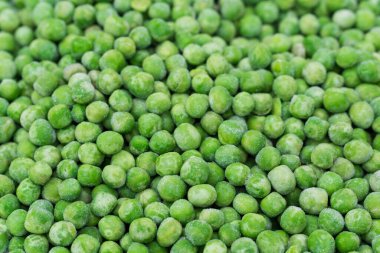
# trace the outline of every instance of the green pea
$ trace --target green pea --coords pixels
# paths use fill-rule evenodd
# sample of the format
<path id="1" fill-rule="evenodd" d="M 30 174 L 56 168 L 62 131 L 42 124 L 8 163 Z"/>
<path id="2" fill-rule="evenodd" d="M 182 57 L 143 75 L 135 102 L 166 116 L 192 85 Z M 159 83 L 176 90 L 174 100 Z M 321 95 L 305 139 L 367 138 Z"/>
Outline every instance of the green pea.
<path id="1" fill-rule="evenodd" d="M 247 251 L 249 252 L 256 253 L 258 252 L 258 249 L 256 243 L 251 239 L 246 237 L 242 237 L 234 241 L 231 246 L 231 252 L 236 253 Z"/>
<path id="2" fill-rule="evenodd" d="M 310 234 L 307 241 L 308 247 L 312 252 L 334 252 L 335 248 L 334 238 L 327 232 L 323 230 L 319 229 L 317 230 L 316 230 Z"/>
<path id="3" fill-rule="evenodd" d="M 321 211 L 318 218 L 318 223 L 320 228 L 328 232 L 332 235 L 335 235 L 339 233 L 343 230 L 344 226 L 344 219 L 341 213 L 336 210 L 330 208 L 326 208 Z"/>
<path id="4" fill-rule="evenodd" d="M 12 211 L 7 218 L 6 223 L 7 228 L 11 235 L 16 236 L 24 236 L 27 232 L 24 226 L 25 220 L 28 212 L 22 209 L 14 209 L 16 210 Z"/>
<path id="5" fill-rule="evenodd" d="M 343 151 L 345 157 L 352 162 L 357 164 L 361 164 L 366 162 L 369 160 L 373 153 L 373 151 L 369 144 L 363 141 L 359 140 L 353 140 L 345 144 Z"/>
<path id="6" fill-rule="evenodd" d="M 213 186 L 206 184 L 201 184 L 193 186 L 188 190 L 188 198 L 191 203 L 195 206 L 200 207 L 207 207 L 212 205 L 216 200 L 217 196 L 215 188 Z"/>
<path id="7" fill-rule="evenodd" d="M 26 252 L 32 252 L 30 253 L 39 252 L 48 252 L 49 247 L 49 243 L 46 237 L 42 235 L 38 235 L 32 234 L 25 238 L 24 244 L 24 248 Z"/>
<path id="8" fill-rule="evenodd" d="M 328 197 L 327 193 L 324 189 L 315 187 L 311 187 L 302 191 L 299 199 L 302 209 L 311 214 L 319 214 L 323 209 L 327 207 L 328 203 Z"/>
<path id="9" fill-rule="evenodd" d="M 280 218 L 280 226 L 287 232 L 291 234 L 297 234 L 304 230 L 306 227 L 307 221 L 305 213 L 301 208 L 293 206 L 290 206 L 283 212 Z"/>
<path id="10" fill-rule="evenodd" d="M 82 234 L 77 237 L 76 237 L 71 246 L 70 250 L 74 253 L 84 252 L 85 253 L 95 252 L 99 250 L 100 244 L 95 238 L 89 235 L 85 234 Z"/>
<path id="11" fill-rule="evenodd" d="M 172 245 L 178 240 L 181 235 L 182 231 L 182 227 L 180 223 L 176 220 L 174 218 L 168 217 L 170 218 L 165 219 L 160 225 L 157 231 L 157 240 L 160 245 L 164 247 L 167 247 Z"/>
<path id="12" fill-rule="evenodd" d="M 240 224 L 240 229 L 243 236 L 248 237 L 254 239 L 256 239 L 259 234 L 263 231 L 266 230 L 267 225 L 267 221 L 263 215 L 253 213 L 249 213 L 249 214 L 244 215 Z M 252 225 L 255 224 L 254 226 Z"/>
<path id="13" fill-rule="evenodd" d="M 372 220 L 369 212 L 364 209 L 360 209 L 356 208 L 358 209 L 353 209 L 351 210 L 346 214 L 345 219 L 346 226 L 348 230 L 357 234 L 363 234 L 369 231 L 370 228 L 372 223 Z"/>
<path id="14" fill-rule="evenodd" d="M 52 213 L 50 211 L 37 207 L 35 208 L 31 208 L 28 212 L 26 216 L 24 225 L 26 230 L 31 233 L 38 234 L 43 234 L 48 232 L 51 227 L 53 223 L 54 218 Z"/>
<path id="15" fill-rule="evenodd" d="M 185 235 L 188 240 L 195 246 L 200 246 L 204 245 L 211 239 L 212 235 L 212 229 L 210 225 L 204 221 L 199 220 L 195 220 L 188 223 L 187 224 L 184 231 L 185 231 Z"/>
<path id="16" fill-rule="evenodd" d="M 294 175 L 292 171 L 286 166 L 284 165 L 280 165 L 271 170 L 268 174 L 268 178 L 271 183 L 273 188 L 278 192 L 281 194 L 285 195 L 291 192 L 295 189 L 296 184 L 296 180 Z"/>
<path id="17" fill-rule="evenodd" d="M 262 232 L 261 232 L 258 236 L 256 241 L 259 252 L 267 253 L 271 252 L 275 252 L 279 251 L 280 252 L 285 250 L 285 244 L 281 239 L 280 235 L 273 231 L 267 230 Z"/>
<path id="18" fill-rule="evenodd" d="M 313 99 L 307 96 L 303 95 L 296 95 L 290 100 L 289 110 L 292 115 L 297 118 L 303 119 L 308 118 L 313 114 L 315 108 Z"/>
<path id="19" fill-rule="evenodd" d="M 158 182 L 157 189 L 159 194 L 164 200 L 172 202 L 180 199 L 183 198 L 186 193 L 186 185 L 183 180 L 179 176 L 175 175 L 167 175 L 160 179 L 159 184 Z"/>

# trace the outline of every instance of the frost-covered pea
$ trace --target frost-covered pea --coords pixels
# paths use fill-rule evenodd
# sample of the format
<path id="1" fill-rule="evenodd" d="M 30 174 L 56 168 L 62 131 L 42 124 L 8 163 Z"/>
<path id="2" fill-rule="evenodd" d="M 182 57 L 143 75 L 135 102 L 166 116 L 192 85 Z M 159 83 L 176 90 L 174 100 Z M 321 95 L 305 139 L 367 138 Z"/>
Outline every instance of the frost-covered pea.
<path id="1" fill-rule="evenodd" d="M 237 240 L 241 237 L 241 234 L 239 225 L 240 221 L 236 221 L 232 222 L 226 223 L 219 228 L 218 233 L 219 239 L 224 242 L 227 247 L 232 246 L 233 242 Z"/>
<path id="2" fill-rule="evenodd" d="M 320 63 L 318 62 L 312 61 L 308 63 L 307 63 L 304 68 L 302 72 L 302 75 L 307 83 L 310 85 L 316 85 L 320 84 L 324 82 L 326 78 L 326 70 L 324 66 Z"/>
<path id="3" fill-rule="evenodd" d="M 181 157 L 178 153 L 174 152 L 170 152 L 160 155 L 156 160 L 156 172 L 160 175 L 162 176 L 167 175 L 175 175 L 179 173 L 182 166 L 182 159 Z"/>
<path id="4" fill-rule="evenodd" d="M 245 151 L 252 155 L 256 155 L 259 151 L 265 147 L 266 143 L 266 139 L 264 135 L 259 131 L 255 130 L 247 130 L 242 137 L 241 143 Z"/>
<path id="5" fill-rule="evenodd" d="M 255 198 L 254 198 L 248 194 L 244 193 L 238 193 L 235 197 L 233 201 L 233 207 L 239 214 L 243 215 L 249 213 L 256 213 L 258 210 L 258 203 Z"/>
<path id="6" fill-rule="evenodd" d="M 304 129 L 306 137 L 310 138 L 311 139 L 319 141 L 323 139 L 326 135 L 329 127 L 329 123 L 326 121 L 317 117 L 313 116 L 314 117 L 311 117 L 306 121 Z"/>
<path id="7" fill-rule="evenodd" d="M 266 175 L 259 173 L 255 173 L 249 177 L 246 182 L 245 187 L 248 193 L 254 197 L 259 198 L 263 198 L 269 194 L 271 190 L 271 184 Z"/>
<path id="8" fill-rule="evenodd" d="M 125 171 L 120 167 L 116 165 L 109 165 L 105 166 L 102 172 L 102 178 L 105 183 L 109 186 L 113 188 L 119 188 L 125 185 L 126 177 L 127 177 Z"/>
<path id="9" fill-rule="evenodd" d="M 374 173 L 369 176 L 369 182 L 371 190 L 375 191 L 376 192 L 380 191 L 379 183 L 380 181 L 380 171 L 379 173 L 378 171 Z"/>
<path id="10" fill-rule="evenodd" d="M 32 143 L 39 146 L 49 145 L 54 143 L 56 139 L 56 134 L 54 130 L 48 121 L 44 119 L 39 119 L 34 121 L 30 127 L 29 132 L 29 138 Z"/>
<path id="11" fill-rule="evenodd" d="M 176 219 L 169 217 L 162 222 L 158 228 L 157 233 L 157 240 L 160 245 L 164 247 L 168 247 L 172 245 L 178 240 L 182 233 L 182 227 L 181 223 L 176 220 Z"/>
<path id="12" fill-rule="evenodd" d="M 255 106 L 255 102 L 252 96 L 247 92 L 240 92 L 242 93 L 238 93 L 233 99 L 232 106 L 233 111 L 236 115 L 244 117 L 245 116 L 249 115 L 253 110 Z"/>
<path id="13" fill-rule="evenodd" d="M 201 136 L 197 129 L 192 125 L 188 123 L 183 123 L 176 128 L 173 135 L 176 142 L 179 147 L 180 148 L 185 151 L 187 150 L 194 149 L 198 148 L 201 143 Z"/>
<path id="14" fill-rule="evenodd" d="M 325 173 L 318 179 L 317 185 L 318 187 L 323 189 L 327 192 L 329 196 L 338 190 L 344 187 L 344 183 L 342 178 L 337 174 L 333 172 L 329 171 Z"/>
<path id="15" fill-rule="evenodd" d="M 318 214 L 325 208 L 327 208 L 328 204 L 328 195 L 326 191 L 324 189 L 316 187 L 312 187 L 302 191 L 299 198 L 299 201 L 302 208 L 304 210 L 308 213 L 313 214 Z"/>
<path id="16" fill-rule="evenodd" d="M 80 196 L 82 189 L 80 184 L 77 179 L 71 178 L 67 179 L 66 179 L 61 182 L 58 187 L 58 193 L 61 199 L 68 201 L 72 201 L 77 199 Z"/>
<path id="17" fill-rule="evenodd" d="M 18 199 L 21 203 L 25 205 L 29 205 L 31 204 L 39 198 L 41 192 L 41 188 L 40 186 L 35 184 L 28 178 L 26 178 L 19 184 L 16 190 L 16 195 Z"/>
<path id="18" fill-rule="evenodd" d="M 103 217 L 99 220 L 98 226 L 101 236 L 108 240 L 113 241 L 119 240 L 123 235 L 125 231 L 125 226 L 121 219 L 117 216 L 112 215 L 108 215 Z"/>
<path id="19" fill-rule="evenodd" d="M 191 186 L 201 184 L 206 182 L 208 178 L 209 174 L 209 167 L 207 163 L 201 158 L 193 156 L 186 160 L 183 164 L 180 170 L 180 175 L 182 179 L 186 183 Z"/>
<path id="20" fill-rule="evenodd" d="M 335 247 L 334 238 L 327 232 L 323 230 L 319 229 L 317 229 L 309 235 L 307 242 L 309 250 L 313 252 L 320 253 L 324 252 L 328 253 L 332 253 L 335 251 Z"/>
<path id="21" fill-rule="evenodd" d="M 92 101 L 95 95 L 95 89 L 91 82 L 91 81 L 88 75 L 81 73 L 77 73 L 73 75 L 72 75 L 70 79 L 68 84 L 70 88 L 72 96 L 73 101 L 77 103 L 84 104 L 86 104 Z"/>
<path id="22" fill-rule="evenodd" d="M 233 242 L 231 246 L 231 252 L 234 253 L 238 253 L 246 251 L 252 251 L 252 253 L 257 253 L 258 251 L 257 245 L 256 244 L 252 239 L 245 237 L 241 237 Z"/>
<path id="23" fill-rule="evenodd" d="M 229 165 L 228 165 L 225 171 L 225 175 L 228 180 L 232 185 L 237 186 L 242 186 L 244 185 L 249 173 L 249 167 L 244 164 L 240 163 L 234 163 Z"/>
<path id="24" fill-rule="evenodd" d="M 369 104 L 369 103 L 362 101 L 360 101 L 355 103 L 351 106 L 349 111 L 349 115 L 353 123 L 357 126 L 364 129 L 370 127 L 374 119 L 374 113 L 372 108 Z"/>
<path id="25" fill-rule="evenodd" d="M 169 207 L 164 204 L 160 202 L 152 202 L 145 206 L 144 213 L 145 217 L 152 219 L 155 223 L 159 224 L 165 219 L 168 217 L 169 217 Z"/>
<path id="26" fill-rule="evenodd" d="M 97 239 L 89 235 L 85 234 L 82 234 L 75 238 L 75 239 L 71 245 L 70 249 L 72 253 L 77 253 L 81 252 L 85 253 L 89 253 L 98 251 L 100 244 Z"/>
<path id="27" fill-rule="evenodd" d="M 122 221 L 126 223 L 130 223 L 134 220 L 138 218 L 143 217 L 143 208 L 141 204 L 137 200 L 133 199 L 128 199 L 124 201 L 123 201 L 118 209 L 118 215 L 121 219 Z"/>
<path id="28" fill-rule="evenodd" d="M 212 227 L 207 222 L 199 220 L 195 220 L 188 222 L 184 229 L 185 235 L 185 237 L 195 246 L 200 246 L 204 245 L 211 239 L 212 235 Z"/>
<path id="29" fill-rule="evenodd" d="M 378 211 L 378 201 L 380 198 L 380 193 L 378 192 L 372 192 L 366 196 L 364 200 L 364 206 L 367 211 L 371 214 L 372 218 L 377 219 L 380 215 L 380 214 Z"/>
<path id="30" fill-rule="evenodd" d="M 26 252 L 34 253 L 41 252 L 48 252 L 49 248 L 49 243 L 47 238 L 43 235 L 29 234 L 25 239 L 24 244 L 24 248 Z"/>
<path id="31" fill-rule="evenodd" d="M 288 167 L 284 165 L 280 165 L 272 169 L 268 174 L 268 178 L 271 183 L 272 187 L 279 193 L 283 195 L 285 195 L 293 191 L 296 185 L 296 179 L 292 171 Z"/>
<path id="32" fill-rule="evenodd" d="M 218 148 L 215 153 L 215 162 L 219 165 L 224 168 L 233 163 L 238 162 L 242 162 L 243 160 L 243 151 L 234 145 L 228 144 L 227 145 L 223 145 Z"/>
<path id="33" fill-rule="evenodd" d="M 25 220 L 28 212 L 22 209 L 17 209 L 11 212 L 6 220 L 6 225 L 7 229 L 11 235 L 16 236 L 24 236 L 27 232 L 24 226 Z"/>
<path id="34" fill-rule="evenodd" d="M 75 238 L 77 232 L 74 225 L 72 223 L 65 221 L 60 221 L 53 224 L 49 231 L 49 239 L 54 245 L 61 246 L 69 246 Z"/>
<path id="35" fill-rule="evenodd" d="M 371 157 L 373 153 L 373 150 L 371 146 L 367 143 L 363 141 L 359 140 L 353 140 L 345 144 L 343 151 L 344 156 L 353 163 L 360 164 L 367 162 Z"/>
<path id="36" fill-rule="evenodd" d="M 186 185 L 184 181 L 179 176 L 175 175 L 167 175 L 160 179 L 160 180 L 157 186 L 157 190 L 161 198 L 167 201 L 171 202 L 183 198 L 186 193 Z"/>
<path id="37" fill-rule="evenodd" d="M 345 223 L 348 230 L 357 234 L 363 234 L 369 231 L 370 228 L 372 224 L 372 221 L 370 213 L 364 209 L 358 208 L 350 210 L 346 215 L 345 218 Z"/>
<path id="38" fill-rule="evenodd" d="M 291 234 L 297 234 L 304 230 L 306 226 L 307 221 L 305 213 L 301 208 L 293 206 L 290 206 L 283 212 L 280 218 L 280 224 L 283 229 L 287 232 Z"/>
<path id="39" fill-rule="evenodd" d="M 190 221 L 195 217 L 195 213 L 193 205 L 187 200 L 185 199 L 180 199 L 176 201 L 170 206 L 170 216 L 181 222 L 183 224 L 185 224 Z"/>
<path id="40" fill-rule="evenodd" d="M 380 156 L 380 152 L 375 149 L 371 158 L 367 162 L 363 164 L 363 169 L 368 172 L 375 172 L 377 167 L 378 167 L 378 163 Z"/>
<path id="41" fill-rule="evenodd" d="M 330 171 L 337 173 L 338 175 L 342 177 L 343 180 L 347 180 L 352 178 L 355 174 L 355 169 L 353 164 L 348 160 L 344 158 L 338 157 L 334 162 L 333 166 L 331 167 Z"/>
<path id="42" fill-rule="evenodd" d="M 91 212 L 97 216 L 102 217 L 103 217 L 112 212 L 117 203 L 117 198 L 112 193 L 106 192 L 101 191 L 93 197 L 93 198 L 90 205 L 91 211 Z"/>
<path id="43" fill-rule="evenodd" d="M 157 227 L 155 223 L 150 219 L 146 218 L 139 218 L 131 222 L 129 229 L 129 233 L 131 236 L 132 240 L 137 241 L 135 242 L 147 243 L 152 241 L 156 235 Z"/>
<path id="44" fill-rule="evenodd" d="M 299 188 L 304 189 L 312 187 L 316 185 L 318 178 L 316 173 L 315 172 L 312 167 L 308 166 L 301 166 L 296 169 L 295 168 L 294 174 L 296 179 L 297 185 Z"/>
<path id="45" fill-rule="evenodd" d="M 11 179 L 18 183 L 19 183 L 26 178 L 27 178 L 30 170 L 35 164 L 35 163 L 32 159 L 19 157 L 19 158 L 14 159 L 9 165 L 8 171 L 10 178 Z"/>
<path id="46" fill-rule="evenodd" d="M 236 119 L 231 119 L 223 121 L 219 126 L 218 131 L 218 138 L 222 144 L 231 144 L 236 145 L 240 143 L 243 135 L 247 128 L 245 121 L 238 118 L 234 118 Z"/>
<path id="47" fill-rule="evenodd" d="M 280 252 L 285 251 L 286 244 L 284 242 L 279 234 L 274 231 L 269 230 L 265 230 L 259 234 L 256 240 L 257 246 L 259 250 L 259 252 L 267 253 L 272 252 Z"/>
<path id="48" fill-rule="evenodd" d="M 90 211 L 89 207 L 85 202 L 81 201 L 76 201 L 71 203 L 66 206 L 63 212 L 63 219 L 71 223 L 75 226 L 76 229 L 80 229 L 86 225 L 89 219 L 90 215 Z"/>
<path id="49" fill-rule="evenodd" d="M 206 253 L 219 252 L 223 253 L 227 253 L 227 247 L 222 241 L 217 239 L 214 239 L 207 242 L 204 248 L 204 252 Z"/>
<path id="50" fill-rule="evenodd" d="M 232 106 L 233 100 L 233 99 L 229 92 L 225 87 L 221 86 L 215 86 L 210 90 L 209 95 L 209 104 L 211 109 L 216 113 L 221 114 L 226 112 Z"/>
<path id="51" fill-rule="evenodd" d="M 97 146 L 101 152 L 102 152 L 107 155 L 112 155 L 118 153 L 122 148 L 124 143 L 124 139 L 123 138 L 120 134 L 112 131 L 108 131 L 101 133 L 98 137 L 96 141 Z"/>
<path id="52" fill-rule="evenodd" d="M 332 235 L 334 236 L 343 230 L 344 226 L 344 219 L 341 213 L 333 209 L 329 208 L 324 208 L 320 213 L 318 219 L 318 224 L 320 228 L 328 232 Z"/>
<path id="53" fill-rule="evenodd" d="M 260 204 L 260 208 L 269 218 L 275 217 L 282 213 L 285 210 L 286 206 L 286 200 L 280 194 L 276 192 L 271 193 L 261 200 Z"/>
<path id="54" fill-rule="evenodd" d="M 310 117 L 313 113 L 315 109 L 314 100 L 311 98 L 305 95 L 294 95 L 290 102 L 289 109 L 290 113 L 295 117 L 301 119 L 305 119 Z"/>
<path id="55" fill-rule="evenodd" d="M 253 213 L 249 213 L 249 214 L 244 215 L 241 221 L 240 226 L 240 230 L 243 236 L 248 237 L 254 239 L 256 239 L 259 234 L 267 228 L 267 222 L 266 218 L 262 215 Z"/>
<path id="56" fill-rule="evenodd" d="M 353 129 L 350 123 L 342 122 L 338 122 L 330 125 L 328 132 L 329 139 L 335 144 L 339 145 L 343 145 L 350 141 L 352 137 L 353 131 Z"/>
<path id="57" fill-rule="evenodd" d="M 297 135 L 293 134 L 285 134 L 278 140 L 276 144 L 276 148 L 281 152 L 281 154 L 285 155 L 287 154 L 294 155 L 298 156 L 300 153 L 303 146 L 303 142 Z"/>
<path id="58" fill-rule="evenodd" d="M 44 234 L 48 232 L 53 223 L 54 217 L 52 213 L 48 210 L 42 208 L 36 207 L 37 208 L 32 208 L 28 210 L 28 212 L 26 216 L 24 225 L 26 230 L 31 233 L 38 234 Z"/>
<path id="59" fill-rule="evenodd" d="M 320 168 L 326 169 L 331 168 L 336 157 L 334 146 L 330 144 L 326 143 L 320 143 L 312 150 L 311 155 L 311 162 L 315 165 Z"/>
<path id="60" fill-rule="evenodd" d="M 348 252 L 358 250 L 360 245 L 360 238 L 357 234 L 350 232 L 346 231 L 342 231 L 344 232 L 339 233 L 335 240 L 337 249 L 342 252 Z"/>
<path id="61" fill-rule="evenodd" d="M 259 167 L 260 168 L 266 171 L 270 171 L 271 170 L 280 164 L 281 155 L 279 151 L 276 148 L 268 146 L 261 149 L 256 156 L 255 160 Z"/>
<path id="62" fill-rule="evenodd" d="M 342 113 L 346 111 L 349 107 L 350 103 L 343 89 L 339 88 L 330 88 L 325 91 L 323 98 L 323 104 L 326 110 L 332 113 Z"/>
<path id="63" fill-rule="evenodd" d="M 201 184 L 193 186 L 188 190 L 188 192 L 187 196 L 189 200 L 194 206 L 201 207 L 206 207 L 210 206 L 216 201 L 217 195 L 215 188 L 213 186 L 206 184 Z"/>

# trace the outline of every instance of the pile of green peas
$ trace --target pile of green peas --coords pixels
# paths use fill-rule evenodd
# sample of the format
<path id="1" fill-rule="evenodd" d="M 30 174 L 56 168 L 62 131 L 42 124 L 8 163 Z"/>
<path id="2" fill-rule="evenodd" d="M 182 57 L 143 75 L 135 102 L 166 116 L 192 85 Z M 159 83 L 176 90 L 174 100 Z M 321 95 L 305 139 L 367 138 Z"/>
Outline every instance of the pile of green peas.
<path id="1" fill-rule="evenodd" d="M 0 253 L 311 253 L 380 253 L 380 0 L 0 0 Z"/>

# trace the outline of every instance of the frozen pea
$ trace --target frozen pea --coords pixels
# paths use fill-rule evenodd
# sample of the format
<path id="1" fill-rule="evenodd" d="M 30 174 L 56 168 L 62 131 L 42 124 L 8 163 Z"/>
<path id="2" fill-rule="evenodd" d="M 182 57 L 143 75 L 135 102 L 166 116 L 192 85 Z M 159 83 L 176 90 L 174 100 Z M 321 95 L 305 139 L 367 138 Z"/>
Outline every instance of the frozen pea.
<path id="1" fill-rule="evenodd" d="M 192 125 L 188 123 L 183 123 L 176 128 L 173 135 L 175 140 L 177 144 L 181 149 L 185 151 L 187 150 L 194 149 L 198 148 L 201 143 L 201 137 L 197 129 Z"/>
<path id="2" fill-rule="evenodd" d="M 285 210 L 286 206 L 286 200 L 280 194 L 276 192 L 271 193 L 261 200 L 260 205 L 260 209 L 269 217 L 275 217 L 282 213 Z"/>
<path id="3" fill-rule="evenodd" d="M 186 160 L 183 164 L 180 170 L 180 175 L 181 177 L 187 184 L 192 186 L 204 183 L 207 181 L 209 174 L 209 167 L 207 163 L 201 158 L 200 158 L 193 156 Z"/>
<path id="4" fill-rule="evenodd" d="M 271 170 L 268 174 L 268 178 L 271 183 L 273 188 L 279 193 L 283 195 L 285 195 L 293 191 L 296 185 L 296 179 L 292 171 L 285 165 L 280 165 Z"/>
<path id="5" fill-rule="evenodd" d="M 82 234 L 75 238 L 70 248 L 71 252 L 76 253 L 82 252 L 85 253 L 95 252 L 99 250 L 100 244 L 95 238 L 89 235 L 85 234 Z"/>
<path id="6" fill-rule="evenodd" d="M 207 207 L 212 205 L 216 200 L 217 195 L 214 187 L 210 185 L 206 184 L 201 184 L 193 186 L 188 190 L 188 198 L 191 203 L 195 206 L 200 207 Z"/>
<path id="7" fill-rule="evenodd" d="M 344 219 L 341 213 L 335 210 L 330 208 L 326 208 L 321 211 L 318 218 L 318 224 L 320 228 L 328 232 L 332 235 L 334 236 L 343 230 L 344 226 Z"/>
<path id="8" fill-rule="evenodd" d="M 328 206 L 328 197 L 327 193 L 324 189 L 316 187 L 312 187 L 302 191 L 299 199 L 302 209 L 311 214 L 319 214 L 322 210 Z"/>
<path id="9" fill-rule="evenodd" d="M 291 234 L 297 234 L 304 230 L 306 226 L 307 222 L 306 216 L 304 211 L 301 208 L 293 206 L 289 206 L 282 214 L 280 220 L 280 224 L 283 229 L 287 232 Z"/>
<path id="10" fill-rule="evenodd" d="M 212 235 L 212 227 L 207 222 L 199 220 L 193 220 L 187 224 L 184 230 L 186 238 L 195 246 L 200 246 L 204 245 L 211 239 Z"/>
<path id="11" fill-rule="evenodd" d="M 318 253 L 325 252 L 331 252 L 331 253 L 335 251 L 335 247 L 334 238 L 327 232 L 323 230 L 319 229 L 317 230 L 316 230 L 310 234 L 307 241 L 308 247 L 312 252 L 320 252 Z"/>
<path id="12" fill-rule="evenodd" d="M 240 229 L 243 236 L 248 237 L 254 239 L 256 239 L 259 234 L 263 231 L 266 230 L 267 225 L 267 221 L 265 217 L 259 214 L 251 213 L 244 215 L 241 221 L 240 225 Z"/>
<path id="13" fill-rule="evenodd" d="M 55 245 L 60 246 L 69 246 L 72 242 L 74 239 L 76 235 L 76 231 L 75 227 L 72 223 L 64 221 L 60 221 L 58 222 L 53 224 L 49 232 L 49 238 L 51 242 Z"/>
<path id="14" fill-rule="evenodd" d="M 259 234 L 256 241 L 259 252 L 267 253 L 272 252 L 280 252 L 285 251 L 285 243 L 281 240 L 281 236 L 277 233 L 274 231 L 269 230 L 265 230 Z"/>

